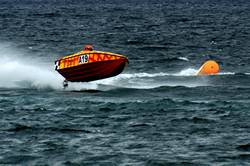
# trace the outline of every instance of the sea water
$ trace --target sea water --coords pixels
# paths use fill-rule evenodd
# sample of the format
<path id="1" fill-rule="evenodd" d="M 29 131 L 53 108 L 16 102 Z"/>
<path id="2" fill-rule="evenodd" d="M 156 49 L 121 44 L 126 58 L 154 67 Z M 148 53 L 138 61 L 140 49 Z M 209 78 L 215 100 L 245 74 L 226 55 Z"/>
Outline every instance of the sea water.
<path id="1" fill-rule="evenodd" d="M 250 159 L 250 71 L 250 3 L 246 1 L 230 1 L 167 0 L 131 0 L 127 1 L 115 0 L 104 1 L 96 0 L 53 1 L 41 0 L 8 1 L 0 0 L 0 164 L 5 165 L 140 165 L 249 165 Z M 69 83 L 68 89 L 63 89 L 62 84 L 64 78 L 54 70 L 54 61 L 61 57 L 81 50 L 85 44 L 93 44 L 94 49 L 122 54 L 129 58 L 129 64 L 121 74 L 115 77 L 86 83 Z M 213 59 L 219 63 L 221 70 L 218 75 L 198 77 L 194 75 L 206 59 Z"/>

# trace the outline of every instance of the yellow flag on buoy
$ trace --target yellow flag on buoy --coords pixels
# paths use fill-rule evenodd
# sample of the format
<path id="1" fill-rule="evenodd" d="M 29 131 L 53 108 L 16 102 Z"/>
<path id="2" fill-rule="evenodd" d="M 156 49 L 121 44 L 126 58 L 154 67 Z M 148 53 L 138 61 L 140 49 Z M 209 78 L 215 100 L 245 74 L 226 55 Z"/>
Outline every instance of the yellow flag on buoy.
<path id="1" fill-rule="evenodd" d="M 206 75 L 217 74 L 219 71 L 219 67 L 218 63 L 212 60 L 209 60 L 205 62 L 200 68 L 197 73 L 197 75 Z"/>

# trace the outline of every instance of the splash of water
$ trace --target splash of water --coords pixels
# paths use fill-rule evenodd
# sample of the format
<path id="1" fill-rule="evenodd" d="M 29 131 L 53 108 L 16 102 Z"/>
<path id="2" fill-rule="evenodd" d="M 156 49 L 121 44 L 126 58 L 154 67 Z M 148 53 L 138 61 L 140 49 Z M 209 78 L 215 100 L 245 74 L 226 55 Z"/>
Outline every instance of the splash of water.
<path id="1" fill-rule="evenodd" d="M 58 89 L 62 87 L 62 83 L 63 79 L 60 75 L 55 72 L 53 68 L 53 62 L 51 65 L 45 66 L 40 66 L 37 60 L 29 58 L 20 52 L 16 50 L 10 45 L 6 44 L 2 44 L 0 48 L 1 61 L 0 62 L 0 87 L 9 88 L 35 88 L 39 89 L 44 88 L 49 88 Z"/>
<path id="2" fill-rule="evenodd" d="M 57 89 L 62 86 L 61 84 L 63 80 L 63 78 L 55 72 L 52 70 L 43 68 L 39 66 L 34 65 L 36 63 L 32 63 L 33 65 L 24 63 L 19 60 L 15 59 L 16 60 L 6 60 L 5 58 L 4 62 L 1 62 L 0 79 L 0 86 L 3 87 L 11 88 L 15 87 L 24 88 L 39 88 L 37 89 L 44 88 L 50 88 Z"/>

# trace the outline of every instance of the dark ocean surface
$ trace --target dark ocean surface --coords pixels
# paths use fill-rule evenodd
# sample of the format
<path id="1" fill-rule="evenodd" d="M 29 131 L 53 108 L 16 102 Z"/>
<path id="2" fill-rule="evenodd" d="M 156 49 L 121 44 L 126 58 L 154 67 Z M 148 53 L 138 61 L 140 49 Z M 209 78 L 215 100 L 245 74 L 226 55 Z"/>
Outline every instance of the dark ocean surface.
<path id="1" fill-rule="evenodd" d="M 250 1 L 244 0 L 144 0 L 81 0 L 0 0 L 0 161 L 0 165 L 56 165 L 74 166 L 83 165 L 145 165 L 150 166 L 171 165 L 200 165 L 239 166 L 250 165 Z M 129 64 L 122 74 L 112 78 L 88 83 L 70 83 L 68 89 L 63 90 L 62 85 L 63 78 L 54 70 L 54 61 L 61 57 L 81 50 L 84 44 L 94 44 L 94 49 L 122 54 L 129 58 Z M 221 70 L 218 75 L 197 77 L 194 74 L 206 59 L 216 60 L 220 65 Z"/>

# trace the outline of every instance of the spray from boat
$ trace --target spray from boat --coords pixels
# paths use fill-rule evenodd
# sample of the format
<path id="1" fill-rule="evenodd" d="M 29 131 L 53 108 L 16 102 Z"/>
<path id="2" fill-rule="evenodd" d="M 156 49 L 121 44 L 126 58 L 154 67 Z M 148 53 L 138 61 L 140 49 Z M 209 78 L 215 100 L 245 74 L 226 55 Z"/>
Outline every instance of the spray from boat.
<path id="1" fill-rule="evenodd" d="M 16 49 L 10 44 L 1 44 L 0 47 L 0 53 L 1 57 L 0 66 L 0 87 L 3 88 L 29 88 L 42 89 L 47 88 L 58 89 L 61 87 L 61 83 L 64 79 L 54 71 L 54 66 L 50 64 L 42 66 L 43 65 L 39 65 L 39 59 L 30 58 L 26 58 L 27 56 L 26 54 Z"/>

